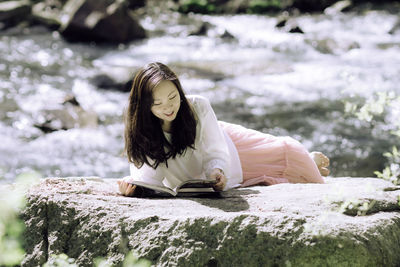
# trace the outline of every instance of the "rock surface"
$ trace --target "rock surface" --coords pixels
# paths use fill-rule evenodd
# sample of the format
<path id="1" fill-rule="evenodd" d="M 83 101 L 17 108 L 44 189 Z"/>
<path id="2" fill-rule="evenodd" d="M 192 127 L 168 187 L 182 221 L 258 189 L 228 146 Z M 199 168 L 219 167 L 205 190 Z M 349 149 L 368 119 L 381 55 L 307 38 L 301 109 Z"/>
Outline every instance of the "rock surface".
<path id="1" fill-rule="evenodd" d="M 278 12 L 284 10 L 289 10 L 295 8 L 301 11 L 307 12 L 314 11 L 321 11 L 339 1 L 337 0 L 296 0 L 274 1 L 265 1 L 243 0 L 215 0 L 201 1 L 179 0 L 172 1 L 177 2 L 179 11 L 185 13 L 193 12 L 198 13 L 257 13 Z"/>
<path id="2" fill-rule="evenodd" d="M 62 21 L 62 25 L 60 30 L 62 35 L 69 41 L 89 41 L 116 43 L 125 43 L 137 39 L 141 39 L 146 36 L 145 31 L 139 23 L 129 12 L 126 2 L 122 1 L 73 0 L 69 0 L 63 7 L 63 15 L 66 21 Z"/>
<path id="3" fill-rule="evenodd" d="M 31 7 L 28 1 L 0 1 L 0 30 L 4 29 L 8 27 L 11 27 L 17 24 L 22 21 L 27 15 L 28 17 L 31 12 Z"/>
<path id="4" fill-rule="evenodd" d="M 327 178 L 327 184 L 284 184 L 246 188 L 228 191 L 215 198 L 129 198 L 118 195 L 115 179 L 83 178 L 48 178 L 31 188 L 25 212 L 27 252 L 23 265 L 34 266 L 44 263 L 50 254 L 64 253 L 76 259 L 79 266 L 91 266 L 93 259 L 100 256 L 107 257 L 113 265 L 119 266 L 128 250 L 136 251 L 139 256 L 147 259 L 157 266 L 398 266 L 400 259 L 400 209 L 398 202 L 400 187 L 383 180 L 371 178 Z"/>
<path id="5" fill-rule="evenodd" d="M 56 30 L 59 29 L 62 23 L 61 20 L 61 14 L 62 4 L 60 1 L 44 0 L 33 5 L 32 8 L 32 16 L 33 20 L 39 24 L 41 24 L 52 30 Z"/>

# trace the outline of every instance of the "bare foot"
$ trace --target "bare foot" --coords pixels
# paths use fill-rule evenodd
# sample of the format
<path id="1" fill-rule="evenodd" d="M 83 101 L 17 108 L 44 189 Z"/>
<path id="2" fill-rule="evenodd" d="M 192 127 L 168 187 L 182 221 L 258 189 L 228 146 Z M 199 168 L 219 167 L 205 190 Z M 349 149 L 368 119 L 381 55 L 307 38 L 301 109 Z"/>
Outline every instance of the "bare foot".
<path id="1" fill-rule="evenodd" d="M 328 176 L 330 174 L 330 170 L 328 168 L 324 167 L 320 167 L 318 168 L 321 175 L 322 176 Z"/>
<path id="2" fill-rule="evenodd" d="M 330 162 L 329 158 L 327 156 L 320 152 L 316 151 L 310 153 L 311 158 L 313 159 L 317 166 L 322 176 L 328 176 L 330 172 L 328 168 L 327 167 L 329 166 Z"/>
<path id="3" fill-rule="evenodd" d="M 328 157 L 323 154 L 322 152 L 315 151 L 310 153 L 311 158 L 314 160 L 318 167 L 328 167 L 330 162 Z"/>
<path id="4" fill-rule="evenodd" d="M 117 182 L 119 186 L 119 190 L 122 195 L 127 196 L 129 197 L 134 196 L 136 187 L 136 185 L 134 185 L 130 184 L 122 179 L 121 180 L 117 180 Z"/>

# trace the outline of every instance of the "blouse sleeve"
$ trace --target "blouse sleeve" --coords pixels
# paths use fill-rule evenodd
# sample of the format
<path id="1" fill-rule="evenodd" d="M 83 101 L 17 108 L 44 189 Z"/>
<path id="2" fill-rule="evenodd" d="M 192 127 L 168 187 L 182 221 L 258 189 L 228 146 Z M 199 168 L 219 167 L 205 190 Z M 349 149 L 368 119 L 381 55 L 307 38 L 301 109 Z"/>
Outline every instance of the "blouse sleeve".
<path id="1" fill-rule="evenodd" d="M 200 116 L 201 138 L 201 144 L 202 144 L 204 153 L 203 158 L 203 170 L 207 178 L 213 169 L 218 168 L 222 170 L 226 173 L 228 165 L 228 160 L 230 159 L 228 146 L 227 145 L 222 131 L 219 125 L 215 114 L 212 108 L 208 99 L 202 97 L 198 99 L 198 104 Z"/>
<path id="2" fill-rule="evenodd" d="M 133 163 L 130 163 L 130 178 L 131 180 L 144 182 L 156 185 L 163 185 L 162 182 L 163 177 L 162 176 L 160 168 L 154 169 L 147 165 L 148 164 L 143 164 L 141 168 L 137 168 Z"/>

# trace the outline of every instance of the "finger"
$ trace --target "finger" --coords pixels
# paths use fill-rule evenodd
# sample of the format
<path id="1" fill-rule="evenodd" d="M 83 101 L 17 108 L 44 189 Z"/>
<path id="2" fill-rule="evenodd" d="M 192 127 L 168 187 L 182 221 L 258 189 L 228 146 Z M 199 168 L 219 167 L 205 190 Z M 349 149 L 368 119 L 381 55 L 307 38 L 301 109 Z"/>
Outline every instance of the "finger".
<path id="1" fill-rule="evenodd" d="M 119 187 L 119 190 L 122 195 L 125 195 L 126 193 L 126 186 L 125 185 L 121 183 Z"/>
<path id="2" fill-rule="evenodd" d="M 127 191 L 127 196 L 134 196 L 136 187 L 136 185 L 132 185 L 128 188 L 130 189 Z"/>
<path id="3" fill-rule="evenodd" d="M 119 185 L 119 189 L 122 194 L 123 192 L 125 189 L 125 188 L 124 184 L 121 180 L 118 185 Z"/>
<path id="4" fill-rule="evenodd" d="M 220 183 L 216 183 L 213 187 L 215 191 L 222 191 L 223 185 L 223 183 L 219 182 Z"/>
<path id="5" fill-rule="evenodd" d="M 125 194 L 123 195 L 128 196 L 129 196 L 131 192 L 130 187 L 130 185 L 127 185 L 125 189 Z"/>
<path id="6" fill-rule="evenodd" d="M 127 184 L 125 191 L 128 196 L 130 192 L 131 194 L 132 190 L 133 185 L 131 184 Z"/>
<path id="7" fill-rule="evenodd" d="M 224 187 L 224 184 L 219 184 L 217 187 L 218 191 L 222 191 Z"/>
<path id="8" fill-rule="evenodd" d="M 215 187 L 214 190 L 218 192 L 222 191 L 223 190 L 222 187 Z"/>
<path id="9" fill-rule="evenodd" d="M 221 191 L 225 188 L 227 181 L 226 177 L 223 175 L 222 174 L 221 179 L 219 183 L 219 187 Z"/>
<path id="10" fill-rule="evenodd" d="M 132 185 L 124 181 L 121 181 L 119 184 L 119 189 L 122 195 L 127 196 L 129 192 L 129 187 Z"/>

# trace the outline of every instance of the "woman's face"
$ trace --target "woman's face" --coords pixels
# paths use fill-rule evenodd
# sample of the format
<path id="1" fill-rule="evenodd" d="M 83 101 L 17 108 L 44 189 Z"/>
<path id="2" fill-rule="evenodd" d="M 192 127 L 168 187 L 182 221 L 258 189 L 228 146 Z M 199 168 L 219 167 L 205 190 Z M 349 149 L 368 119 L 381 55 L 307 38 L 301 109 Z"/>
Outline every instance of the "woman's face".
<path id="1" fill-rule="evenodd" d="M 158 118 L 163 121 L 163 126 L 169 127 L 171 123 L 176 117 L 179 110 L 181 101 L 179 92 L 174 83 L 168 80 L 164 80 L 154 88 L 153 93 L 153 103 L 151 108 L 151 112 Z"/>

